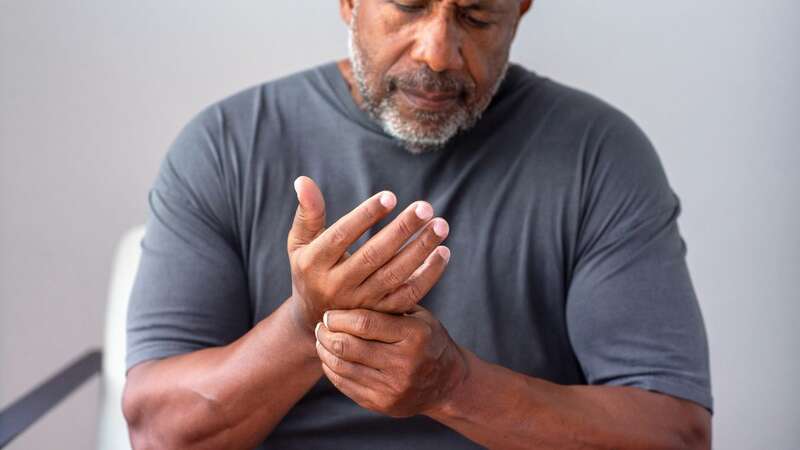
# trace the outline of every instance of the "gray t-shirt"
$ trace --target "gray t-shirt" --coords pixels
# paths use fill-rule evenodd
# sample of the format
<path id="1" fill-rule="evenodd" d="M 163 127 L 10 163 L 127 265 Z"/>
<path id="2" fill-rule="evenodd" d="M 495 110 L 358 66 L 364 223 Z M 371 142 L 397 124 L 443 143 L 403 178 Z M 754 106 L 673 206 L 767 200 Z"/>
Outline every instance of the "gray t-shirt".
<path id="1" fill-rule="evenodd" d="M 397 194 L 400 211 L 413 200 L 428 200 L 449 223 L 452 258 L 443 278 L 421 302 L 442 322 L 456 342 L 485 360 L 525 374 L 563 384 L 598 384 L 634 386 L 691 400 L 712 410 L 706 333 L 685 261 L 686 247 L 678 230 L 679 200 L 669 186 L 657 154 L 646 137 L 630 119 L 602 101 L 513 65 L 486 113 L 474 128 L 457 136 L 443 150 L 415 156 L 401 148 L 357 107 L 335 62 L 245 90 L 204 110 L 185 127 L 169 150 L 149 197 L 150 210 L 141 263 L 131 298 L 128 320 L 128 365 L 230 343 L 267 316 L 292 293 L 286 239 L 297 203 L 291 182 L 302 174 L 315 179 L 325 196 L 331 223 L 374 193 L 387 188 Z M 426 416 L 395 420 L 360 408 L 323 378 L 288 414 L 264 443 L 271 448 L 472 448 L 476 445 Z M 378 226 L 357 242 L 359 246 L 377 231 Z"/>

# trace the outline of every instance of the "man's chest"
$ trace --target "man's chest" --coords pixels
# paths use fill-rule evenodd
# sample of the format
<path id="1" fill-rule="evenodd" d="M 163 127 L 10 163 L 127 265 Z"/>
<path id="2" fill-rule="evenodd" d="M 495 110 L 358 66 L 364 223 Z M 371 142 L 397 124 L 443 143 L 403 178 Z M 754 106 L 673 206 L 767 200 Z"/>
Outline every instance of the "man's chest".
<path id="1" fill-rule="evenodd" d="M 425 199 L 433 205 L 437 216 L 445 218 L 450 223 L 450 234 L 444 244 L 451 248 L 452 258 L 442 278 L 421 302 L 422 306 L 432 311 L 456 341 L 485 359 L 522 372 L 547 378 L 563 378 L 565 369 L 572 375 L 571 352 L 565 327 L 564 306 L 567 284 L 565 255 L 568 251 L 558 215 L 541 213 L 548 208 L 538 196 L 524 193 L 516 186 L 495 189 L 494 195 L 468 187 L 457 189 L 433 189 L 427 192 L 412 192 L 406 187 L 398 186 L 399 210 L 415 199 Z M 254 218 L 245 260 L 249 280 L 254 323 L 264 319 L 292 293 L 289 261 L 286 252 L 286 239 L 296 204 L 289 193 L 289 201 L 262 209 L 262 215 Z M 320 183 L 328 205 L 328 224 L 332 223 L 369 195 L 350 189 L 337 189 L 336 184 L 322 177 Z M 364 243 L 394 215 L 368 232 L 353 246 L 352 251 Z M 387 187 L 374 186 L 375 191 Z"/>

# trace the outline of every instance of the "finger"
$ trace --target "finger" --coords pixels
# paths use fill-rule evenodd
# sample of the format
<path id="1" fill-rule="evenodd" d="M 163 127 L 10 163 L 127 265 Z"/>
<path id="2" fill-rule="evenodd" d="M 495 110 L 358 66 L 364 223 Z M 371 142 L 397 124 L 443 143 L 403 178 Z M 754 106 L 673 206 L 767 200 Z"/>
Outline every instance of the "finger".
<path id="1" fill-rule="evenodd" d="M 416 238 L 407 245 L 387 263 L 375 271 L 359 288 L 359 295 L 368 299 L 378 299 L 397 288 L 407 281 L 410 276 L 421 267 L 426 260 L 436 248 L 447 236 L 449 232 L 449 226 L 443 218 L 436 218 L 430 222 Z"/>
<path id="2" fill-rule="evenodd" d="M 387 355 L 391 354 L 392 350 L 390 344 L 367 340 L 342 332 L 332 332 L 326 326 L 319 324 L 315 331 L 317 341 L 329 352 L 333 355 L 344 360 L 359 364 L 375 369 L 382 369 L 387 367 Z"/>
<path id="3" fill-rule="evenodd" d="M 371 400 L 375 394 L 368 387 L 364 386 L 353 380 L 338 374 L 323 362 L 322 368 L 325 375 L 338 390 L 361 406 L 369 409 L 374 408 L 374 404 Z"/>
<path id="4" fill-rule="evenodd" d="M 415 320 L 400 316 L 363 309 L 351 309 L 349 310 L 328 310 L 323 316 L 323 321 L 328 330 L 335 332 L 343 332 L 364 339 L 389 343 L 401 342 L 407 335 L 408 320 Z"/>
<path id="5" fill-rule="evenodd" d="M 364 233 L 387 215 L 394 207 L 397 201 L 395 195 L 387 190 L 373 196 L 341 218 L 327 229 L 308 246 L 314 263 L 329 268 L 339 261 L 345 251 Z"/>
<path id="6" fill-rule="evenodd" d="M 413 310 L 418 307 L 417 303 L 425 296 L 440 279 L 449 262 L 450 256 L 450 249 L 444 246 L 439 246 L 435 250 L 428 258 L 422 266 L 409 277 L 408 281 L 394 291 L 383 298 L 373 307 L 378 311 L 395 313 L 405 313 Z"/>
<path id="7" fill-rule="evenodd" d="M 298 205 L 292 226 L 289 233 L 287 243 L 287 248 L 290 255 L 299 247 L 309 244 L 324 229 L 325 223 L 325 203 L 323 195 L 312 179 L 302 176 L 295 179 L 294 186 L 298 200 Z"/>
<path id="8" fill-rule="evenodd" d="M 339 358 L 328 350 L 318 341 L 316 344 L 317 353 L 322 363 L 338 375 L 356 382 L 361 385 L 367 387 L 377 387 L 385 385 L 381 378 L 382 374 L 378 370 Z"/>
<path id="9" fill-rule="evenodd" d="M 433 208 L 426 202 L 421 201 L 413 203 L 389 224 L 381 230 L 354 253 L 352 258 L 338 269 L 345 272 L 360 284 L 388 261 L 394 257 L 404 244 L 428 222 L 433 215 Z M 408 275 L 397 282 L 398 285 L 404 281 Z M 412 270 L 422 262 L 423 257 Z"/>

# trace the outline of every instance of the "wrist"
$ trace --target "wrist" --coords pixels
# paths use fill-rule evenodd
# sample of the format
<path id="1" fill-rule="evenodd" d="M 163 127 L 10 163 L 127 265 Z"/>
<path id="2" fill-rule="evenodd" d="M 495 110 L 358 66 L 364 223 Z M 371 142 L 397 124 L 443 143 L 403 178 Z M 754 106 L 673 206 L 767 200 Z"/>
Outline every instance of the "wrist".
<path id="1" fill-rule="evenodd" d="M 309 319 L 310 315 L 307 311 L 303 302 L 298 298 L 291 296 L 285 301 L 284 305 L 288 310 L 288 327 L 291 333 L 295 338 L 299 348 L 302 348 L 306 354 L 310 359 L 318 360 L 318 357 L 315 346 L 316 338 L 314 332 L 316 322 Z"/>
<path id="2" fill-rule="evenodd" d="M 440 400 L 424 414 L 436 420 L 452 415 L 459 409 L 460 399 L 464 398 L 465 394 L 469 392 L 469 386 L 473 372 L 470 357 L 470 353 L 453 342 L 452 347 L 452 367 L 446 379 Z"/>
<path id="3" fill-rule="evenodd" d="M 289 307 L 291 318 L 295 327 L 299 330 L 313 335 L 317 323 L 321 321 L 321 314 L 312 310 L 302 298 L 294 294 L 286 300 L 287 307 Z"/>

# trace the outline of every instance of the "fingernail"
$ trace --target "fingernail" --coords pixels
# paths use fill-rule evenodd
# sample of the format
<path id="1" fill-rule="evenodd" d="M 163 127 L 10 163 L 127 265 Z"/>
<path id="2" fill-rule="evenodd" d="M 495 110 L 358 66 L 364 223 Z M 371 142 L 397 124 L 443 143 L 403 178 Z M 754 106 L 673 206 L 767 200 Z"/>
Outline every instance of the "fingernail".
<path id="1" fill-rule="evenodd" d="M 314 332 L 315 336 L 318 342 L 318 331 L 320 327 L 322 324 L 322 322 L 318 322 L 316 325 Z"/>
<path id="2" fill-rule="evenodd" d="M 329 312 L 327 310 L 323 315 L 323 321 L 327 329 L 329 327 L 328 322 L 328 316 Z"/>
<path id="3" fill-rule="evenodd" d="M 433 210 L 431 206 L 425 202 L 421 202 L 416 206 L 415 212 L 419 219 L 424 220 L 429 220 L 433 215 Z"/>
<path id="4" fill-rule="evenodd" d="M 436 235 L 442 238 L 446 236 L 449 230 L 449 226 L 445 220 L 441 219 L 440 220 L 436 220 L 433 226 L 433 230 Z"/>
<path id="5" fill-rule="evenodd" d="M 299 177 L 297 178 L 296 178 L 293 184 L 294 188 L 295 191 L 299 199 L 299 191 L 300 181 L 300 177 Z"/>
<path id="6" fill-rule="evenodd" d="M 396 204 L 396 197 L 390 192 L 385 192 L 380 195 L 380 203 L 386 208 L 393 208 Z"/>
<path id="7" fill-rule="evenodd" d="M 448 263 L 451 256 L 451 253 L 449 248 L 445 246 L 439 246 L 437 250 L 439 254 L 444 260 L 447 264 Z"/>

